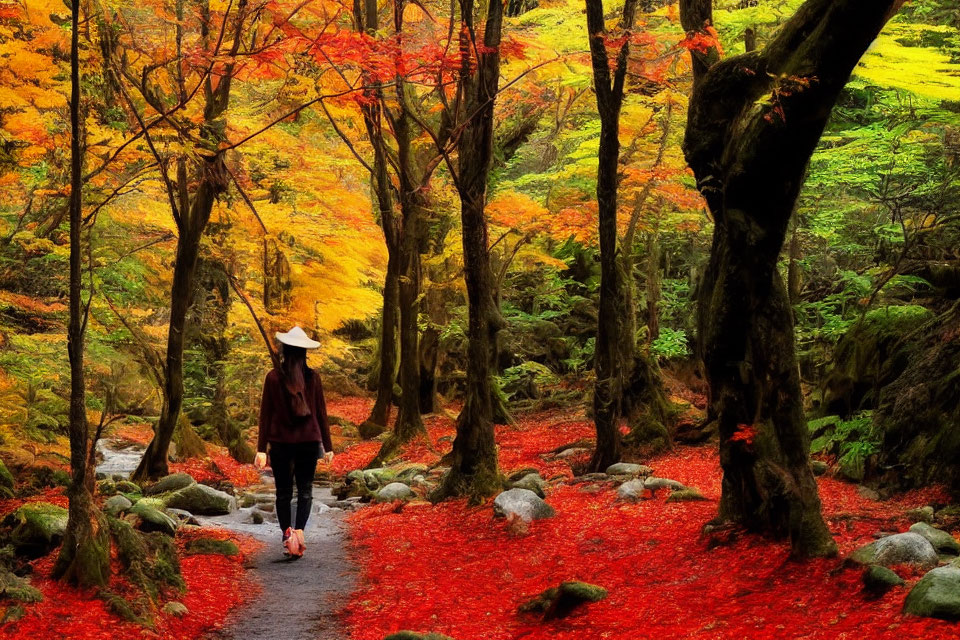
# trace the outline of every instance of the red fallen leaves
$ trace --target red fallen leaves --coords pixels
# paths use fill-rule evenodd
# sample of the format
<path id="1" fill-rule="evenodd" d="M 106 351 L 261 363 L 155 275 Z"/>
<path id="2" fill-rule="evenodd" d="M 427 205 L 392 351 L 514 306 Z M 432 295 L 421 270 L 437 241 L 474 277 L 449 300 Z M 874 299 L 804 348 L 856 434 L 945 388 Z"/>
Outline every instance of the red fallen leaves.
<path id="1" fill-rule="evenodd" d="M 349 397 L 343 397 L 330 394 L 326 398 L 326 402 L 328 414 L 341 417 L 355 424 L 359 424 L 365 421 L 369 415 L 373 405 L 373 400 L 369 398 Z"/>
<path id="2" fill-rule="evenodd" d="M 122 620 L 110 612 L 104 602 L 88 590 L 79 590 L 50 578 L 56 552 L 35 562 L 31 583 L 43 593 L 44 601 L 26 606 L 27 614 L 20 620 L 0 627 L 0 638 L 60 638 L 64 640 L 115 640 L 119 638 L 136 638 L 174 640 L 194 640 L 221 626 L 230 610 L 256 595 L 256 587 L 244 573 L 243 556 L 255 550 L 259 544 L 254 539 L 206 528 L 194 535 L 233 539 L 241 550 L 241 556 L 197 555 L 181 557 L 181 570 L 186 586 L 185 594 L 170 593 L 167 598 L 181 602 L 189 609 L 182 619 L 157 612 L 155 629 L 148 629 Z M 120 593 L 129 593 L 129 586 L 116 578 L 110 588 Z M 178 543 L 181 548 L 192 534 L 178 535 Z"/>
<path id="3" fill-rule="evenodd" d="M 36 495 L 24 498 L 12 498 L 0 500 L 0 519 L 11 513 L 24 504 L 39 502 L 44 502 L 67 508 L 68 506 L 68 500 L 63 487 L 55 487 L 44 490 Z"/>
<path id="4" fill-rule="evenodd" d="M 568 412 L 553 412 L 519 417 L 515 426 L 497 426 L 496 433 L 501 468 L 508 472 L 524 468 L 536 468 L 544 478 L 559 476 L 572 477 L 570 460 L 552 460 L 542 454 L 558 447 L 592 437 L 595 432 L 594 424 L 581 418 L 572 418 Z M 415 438 L 402 448 L 399 458 L 407 462 L 414 462 L 431 465 L 439 461 L 442 456 L 451 450 L 456 429 L 453 417 L 435 415 L 425 418 L 427 438 L 421 437 Z M 334 458 L 331 469 L 335 474 L 341 475 L 355 469 L 364 468 L 375 456 L 382 445 L 379 441 L 359 443 L 349 447 Z M 330 412 L 334 413 L 335 403 L 330 403 Z"/>
<path id="5" fill-rule="evenodd" d="M 847 570 L 833 575 L 841 560 L 790 561 L 788 545 L 743 533 L 734 544 L 709 550 L 699 531 L 715 514 L 720 488 L 718 457 L 714 447 L 682 448 L 648 461 L 658 474 L 699 488 L 712 502 L 667 503 L 658 498 L 632 504 L 616 502 L 614 490 L 592 493 L 577 486 L 559 486 L 547 498 L 558 511 L 555 518 L 530 523 L 527 534 L 491 517 L 491 506 L 469 507 L 463 500 L 396 511 L 387 504 L 365 509 L 350 516 L 352 549 L 361 568 L 361 583 L 346 610 L 352 640 L 377 640 L 401 628 L 437 632 L 463 640 L 582 640 L 586 638 L 630 640 L 685 638 L 730 639 L 957 638 L 958 626 L 946 622 L 900 616 L 906 589 L 897 589 L 876 602 L 864 599 L 859 571 Z M 878 529 L 903 529 L 903 500 L 876 503 L 860 495 L 854 486 L 827 478 L 820 481 L 825 514 L 843 553 L 869 541 Z M 548 623 L 516 613 L 523 601 L 564 580 L 582 580 L 604 586 L 611 593 L 606 600 L 582 608 L 566 619 Z M 561 436 L 549 443 L 540 441 L 553 428 L 566 429 L 566 438 L 590 423 L 547 424 L 524 420 L 500 448 L 504 466 L 535 459 Z"/>
<path id="6" fill-rule="evenodd" d="M 260 473 L 251 465 L 237 462 L 228 452 L 226 448 L 208 444 L 206 446 L 208 453 L 204 458 L 193 458 L 170 464 L 170 472 L 184 472 L 188 473 L 201 483 L 214 484 L 221 481 L 228 481 L 237 487 L 251 486 L 260 482 Z"/>

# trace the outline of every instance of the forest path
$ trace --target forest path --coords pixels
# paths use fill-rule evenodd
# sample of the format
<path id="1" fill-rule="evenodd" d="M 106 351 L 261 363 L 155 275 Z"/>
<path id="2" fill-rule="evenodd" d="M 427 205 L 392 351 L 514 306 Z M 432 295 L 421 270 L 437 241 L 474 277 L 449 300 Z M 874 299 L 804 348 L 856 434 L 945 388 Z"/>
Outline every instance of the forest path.
<path id="1" fill-rule="evenodd" d="M 343 629 L 337 613 L 346 602 L 354 583 L 354 571 L 346 552 L 344 510 L 330 505 L 335 502 L 327 488 L 314 487 L 314 511 L 305 531 L 307 549 L 303 558 L 293 560 L 283 557 L 280 532 L 275 522 L 254 525 L 230 522 L 231 516 L 203 519 L 203 521 L 251 535 L 264 542 L 264 547 L 249 559 L 247 567 L 253 579 L 258 582 L 262 590 L 250 603 L 233 611 L 222 628 L 210 635 L 208 640 L 347 640 L 348 636 Z"/>
<path id="2" fill-rule="evenodd" d="M 240 509 L 228 515 L 197 518 L 201 523 L 249 535 L 263 542 L 263 548 L 248 559 L 246 567 L 262 590 L 248 604 L 232 611 L 222 627 L 207 636 L 207 640 L 348 640 L 348 635 L 343 628 L 337 613 L 345 604 L 354 587 L 355 571 L 346 551 L 345 509 L 353 508 L 356 503 L 336 501 L 328 487 L 314 486 L 312 514 L 305 530 L 307 548 L 304 557 L 294 560 L 284 557 L 280 532 L 272 507 L 275 491 L 272 473 L 268 471 L 262 476 L 263 484 L 242 490 L 255 496 L 258 507 Z M 135 469 L 143 448 L 120 447 L 113 441 L 101 441 L 98 448 L 104 457 L 97 471 L 128 476 Z M 256 508 L 266 520 L 261 524 L 252 524 L 251 513 Z M 291 508 L 295 518 L 296 494 Z"/>

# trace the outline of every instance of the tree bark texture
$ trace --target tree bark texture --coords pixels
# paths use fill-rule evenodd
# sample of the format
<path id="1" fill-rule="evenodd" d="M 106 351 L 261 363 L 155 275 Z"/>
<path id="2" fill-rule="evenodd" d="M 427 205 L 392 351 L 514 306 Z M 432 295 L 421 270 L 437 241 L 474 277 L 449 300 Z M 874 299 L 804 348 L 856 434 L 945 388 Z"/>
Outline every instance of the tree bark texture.
<path id="1" fill-rule="evenodd" d="M 67 532 L 54 568 L 54 576 L 85 587 L 105 585 L 110 579 L 110 540 L 104 517 L 93 499 L 94 469 L 86 407 L 84 368 L 84 341 L 87 315 L 82 300 L 82 204 L 83 130 L 81 120 L 79 57 L 79 26 L 80 2 L 74 2 L 72 8 L 70 125 L 71 129 L 71 190 L 69 204 L 69 222 L 70 226 L 68 351 L 71 383 L 69 414 L 70 461 L 72 481 L 68 491 L 69 503 Z"/>
<path id="2" fill-rule="evenodd" d="M 723 485 L 719 517 L 774 536 L 788 536 L 796 556 L 821 556 L 836 553 L 836 546 L 823 520 L 817 486 L 808 461 L 809 445 L 795 352 L 792 311 L 777 263 L 806 169 L 833 106 L 855 65 L 901 2 L 897 0 L 808 0 L 764 49 L 710 64 L 711 55 L 694 55 L 695 87 L 690 104 L 684 151 L 715 220 L 713 244 L 700 295 L 698 324 L 710 394 L 711 411 L 718 419 Z M 710 0 L 682 0 L 681 18 L 685 28 L 694 32 L 710 24 Z"/>
<path id="3" fill-rule="evenodd" d="M 502 486 L 495 441 L 494 422 L 493 360 L 497 334 L 504 324 L 496 301 L 490 260 L 488 230 L 485 214 L 487 185 L 493 160 L 494 105 L 499 86 L 500 64 L 499 48 L 502 34 L 503 2 L 490 2 L 483 28 L 483 50 L 477 53 L 476 68 L 471 72 L 468 62 L 464 65 L 460 87 L 468 117 L 458 142 L 458 187 L 461 203 L 462 241 L 469 316 L 465 403 L 457 422 L 457 433 L 451 454 L 451 467 L 438 491 L 438 496 L 467 495 L 476 500 L 496 493 Z M 474 45 L 479 31 L 474 24 L 474 0 L 460 0 L 462 15 L 471 50 L 478 50 Z"/>
<path id="4" fill-rule="evenodd" d="M 619 121 L 624 92 L 629 52 L 629 39 L 620 47 L 612 78 L 605 39 L 604 11 L 602 0 L 586 0 L 587 24 L 596 97 L 601 126 L 598 156 L 597 189 L 601 276 L 599 310 L 595 357 L 596 381 L 593 400 L 594 418 L 597 436 L 596 448 L 589 464 L 590 471 L 603 471 L 621 458 L 621 440 L 619 422 L 622 415 L 622 397 L 626 367 L 621 351 L 623 346 L 624 302 L 622 264 L 618 256 L 617 206 L 618 193 Z M 626 30 L 632 28 L 637 0 L 626 0 L 620 26 Z"/>

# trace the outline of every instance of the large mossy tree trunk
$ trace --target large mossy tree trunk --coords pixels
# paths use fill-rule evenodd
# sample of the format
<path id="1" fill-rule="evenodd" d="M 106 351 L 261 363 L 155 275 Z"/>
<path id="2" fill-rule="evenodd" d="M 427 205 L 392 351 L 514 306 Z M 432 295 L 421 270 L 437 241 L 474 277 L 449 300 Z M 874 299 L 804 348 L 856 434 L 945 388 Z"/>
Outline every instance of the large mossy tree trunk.
<path id="1" fill-rule="evenodd" d="M 619 124 L 629 57 L 629 37 L 619 49 L 612 74 L 607 49 L 603 0 L 586 0 L 587 27 L 590 44 L 594 86 L 601 126 L 598 156 L 597 189 L 601 276 L 599 311 L 595 355 L 596 384 L 594 389 L 593 406 L 597 438 L 596 447 L 588 466 L 590 471 L 603 471 L 621 458 L 621 437 L 619 429 L 626 367 L 623 353 L 624 301 L 622 263 L 618 255 L 617 209 L 618 205 Z M 632 28 L 636 9 L 636 0 L 627 0 L 623 7 L 620 28 L 628 32 Z"/>
<path id="2" fill-rule="evenodd" d="M 464 113 L 469 114 L 458 142 L 458 172 L 457 187 L 461 202 L 462 243 L 464 255 L 464 272 L 468 304 L 468 343 L 465 402 L 457 422 L 457 432 L 450 457 L 451 467 L 433 497 L 438 499 L 465 494 L 476 501 L 494 494 L 502 487 L 495 440 L 494 421 L 495 412 L 492 362 L 496 347 L 496 335 L 504 325 L 496 301 L 490 260 L 488 230 L 485 214 L 487 185 L 493 157 L 494 105 L 499 86 L 500 64 L 499 48 L 501 40 L 503 19 L 503 2 L 489 2 L 485 22 L 479 30 L 475 24 L 473 0 L 460 0 L 461 14 L 465 28 L 461 32 L 461 50 L 478 51 L 475 66 L 471 68 L 471 59 L 464 60 L 459 90 L 464 99 Z M 483 33 L 483 48 L 475 46 L 478 34 Z"/>
<path id="3" fill-rule="evenodd" d="M 229 105 L 231 84 L 235 63 L 227 63 L 215 82 L 209 74 L 204 82 L 204 105 L 201 138 L 206 149 L 203 155 L 198 154 L 192 178 L 188 185 L 186 161 L 179 158 L 175 189 L 168 184 L 171 207 L 178 231 L 177 245 L 170 299 L 170 316 L 168 332 L 161 415 L 154 429 L 154 435 L 132 477 L 139 481 L 161 477 L 168 474 L 168 450 L 181 413 L 183 401 L 183 360 L 187 313 L 193 300 L 196 268 L 201 242 L 217 198 L 228 189 L 230 178 L 221 145 L 226 139 L 226 112 Z M 231 60 L 237 55 L 241 41 L 246 8 L 245 0 L 238 4 L 233 46 L 230 51 Z M 201 7 L 204 14 L 201 37 L 207 50 L 212 50 L 210 10 L 209 3 Z M 166 171 L 166 163 L 161 163 L 161 171 Z M 143 94 L 150 95 L 149 90 L 144 89 Z"/>
<path id="4" fill-rule="evenodd" d="M 71 190 L 69 203 L 70 247 L 68 350 L 71 384 L 69 415 L 70 460 L 72 481 L 68 491 L 69 503 L 67 532 L 54 568 L 54 576 L 85 587 L 107 585 L 110 573 L 110 539 L 105 520 L 93 499 L 93 454 L 86 411 L 84 367 L 84 342 L 87 312 L 82 300 L 82 202 L 83 132 L 81 121 L 79 58 L 79 26 L 80 2 L 74 2 L 72 7 L 70 124 L 71 128 Z"/>
<path id="5" fill-rule="evenodd" d="M 809 444 L 795 352 L 792 310 L 776 266 L 807 166 L 833 106 L 857 62 L 900 4 L 899 0 L 807 0 L 764 49 L 717 62 L 716 49 L 693 51 L 695 78 L 684 145 L 685 154 L 715 220 L 713 244 L 699 300 L 699 325 L 712 412 L 718 420 L 723 481 L 719 517 L 759 532 L 790 538 L 795 556 L 833 555 L 837 549 L 823 520 L 817 485 L 809 465 Z M 681 19 L 687 32 L 705 31 L 712 18 L 710 0 L 681 0 Z"/>

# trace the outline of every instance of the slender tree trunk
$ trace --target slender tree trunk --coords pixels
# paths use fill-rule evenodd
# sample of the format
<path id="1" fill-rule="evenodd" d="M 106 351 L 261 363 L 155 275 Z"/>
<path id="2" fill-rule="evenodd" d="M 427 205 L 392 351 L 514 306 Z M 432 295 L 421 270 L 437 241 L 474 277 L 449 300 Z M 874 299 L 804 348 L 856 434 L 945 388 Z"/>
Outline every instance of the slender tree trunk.
<path id="1" fill-rule="evenodd" d="M 601 122 L 597 180 L 598 217 L 601 273 L 599 312 L 595 356 L 596 381 L 593 402 L 597 441 L 595 450 L 588 467 L 592 471 L 603 471 L 621 458 L 621 437 L 619 429 L 622 408 L 625 365 L 621 353 L 623 346 L 624 301 L 622 264 L 618 256 L 617 203 L 618 198 L 619 124 L 629 52 L 629 39 L 619 49 L 612 79 L 605 38 L 603 0 L 586 0 L 587 25 L 590 44 L 596 99 Z M 637 0 L 626 0 L 620 27 L 627 30 L 632 28 Z"/>
<path id="2" fill-rule="evenodd" d="M 456 495 L 468 495 L 476 501 L 495 493 L 502 487 L 495 444 L 492 363 L 496 353 L 496 336 L 503 324 L 496 302 L 490 260 L 488 230 L 485 216 L 486 192 L 493 155 L 494 103 L 498 90 L 500 70 L 499 48 L 502 32 L 503 2 L 490 2 L 483 30 L 483 51 L 476 62 L 475 72 L 471 73 L 468 60 L 462 70 L 461 90 L 466 99 L 465 113 L 470 114 L 459 139 L 458 187 L 461 203 L 462 241 L 469 316 L 466 393 L 465 403 L 457 422 L 457 434 L 453 445 L 450 468 L 434 498 Z M 475 50 L 474 0 L 461 0 L 461 10 L 467 33 L 469 50 Z"/>
<path id="3" fill-rule="evenodd" d="M 398 350 L 399 294 L 400 261 L 399 232 L 394 211 L 394 203 L 382 130 L 380 103 L 382 91 L 378 89 L 367 89 L 367 97 L 373 99 L 361 108 L 368 137 L 374 149 L 374 160 L 371 179 L 388 255 L 384 286 L 381 331 L 379 349 L 379 364 L 376 400 L 366 423 L 385 428 L 389 421 L 398 371 L 399 355 Z M 378 8 L 376 0 L 355 0 L 354 9 L 358 29 L 374 37 L 378 28 Z"/>
<path id="4" fill-rule="evenodd" d="M 184 228 L 178 239 L 170 301 L 170 314 L 166 354 L 161 415 L 154 429 L 154 435 L 132 477 L 141 480 L 158 478 L 168 474 L 168 450 L 182 410 L 184 389 L 183 376 L 183 358 L 187 313 L 193 301 L 196 267 L 202 231 L 201 227 L 198 234 Z M 212 210 L 213 200 L 212 191 L 206 189 L 210 193 L 209 206 Z"/>
<path id="5" fill-rule="evenodd" d="M 385 428 L 388 423 L 393 400 L 399 359 L 397 333 L 399 314 L 399 259 L 396 248 L 391 249 L 388 244 L 388 260 L 384 287 L 382 317 L 379 351 L 379 364 L 376 401 L 366 422 Z"/>
<path id="6" fill-rule="evenodd" d="M 719 516 L 756 531 L 790 538 L 795 556 L 821 556 L 836 553 L 836 546 L 823 520 L 816 482 L 809 465 L 809 438 L 804 417 L 794 341 L 792 312 L 776 265 L 808 164 L 831 110 L 854 67 L 890 16 L 901 6 L 901 0 L 807 0 L 764 50 L 716 62 L 716 51 L 694 55 L 695 86 L 690 105 L 684 151 L 715 220 L 713 245 L 699 300 L 699 321 L 711 407 L 719 422 L 721 463 L 724 474 Z M 688 31 L 702 31 L 711 19 L 711 0 L 681 0 L 681 20 Z M 766 95 L 778 96 L 776 105 L 756 109 L 759 100 Z"/>
<path id="7" fill-rule="evenodd" d="M 419 194 L 409 190 L 407 197 L 401 199 L 401 208 L 403 215 L 399 246 L 399 276 L 398 295 L 400 314 L 399 339 L 400 347 L 400 359 L 399 374 L 401 390 L 400 405 L 393 431 L 369 466 L 375 467 L 384 465 L 402 445 L 417 435 L 426 433 L 420 414 L 420 389 L 419 314 L 420 272 L 419 239 L 422 211 L 422 204 Z"/>
<path id="8" fill-rule="evenodd" d="M 162 409 L 153 437 L 132 477 L 141 480 L 160 477 L 168 473 L 168 449 L 179 421 L 183 400 L 183 357 L 187 312 L 193 300 L 196 267 L 201 240 L 218 196 L 226 191 L 230 180 L 220 145 L 224 140 L 226 127 L 225 114 L 229 105 L 234 63 L 227 63 L 215 84 L 210 75 L 205 79 L 202 141 L 209 155 L 202 155 L 196 162 L 195 180 L 197 185 L 191 197 L 188 190 L 184 157 L 178 161 L 177 180 L 178 199 L 181 204 L 175 217 L 179 231 L 171 292 L 171 309 L 168 333 Z M 247 1 L 239 0 L 230 56 L 236 56 L 241 44 Z M 201 39 L 208 50 L 212 49 L 210 8 L 207 0 L 201 7 Z"/>
<path id="9" fill-rule="evenodd" d="M 66 535 L 54 568 L 54 576 L 82 586 L 100 586 L 108 583 L 110 572 L 110 538 L 104 517 L 93 500 L 93 460 L 86 411 L 84 369 L 84 337 L 86 325 L 86 311 L 82 303 L 82 176 L 83 156 L 80 94 L 79 53 L 79 24 L 80 2 L 75 0 L 72 7 L 70 124 L 71 128 L 71 189 L 69 205 L 70 240 L 70 269 L 68 343 L 71 383 L 69 414 L 70 457 L 72 480 L 69 490 L 69 513 Z"/>

